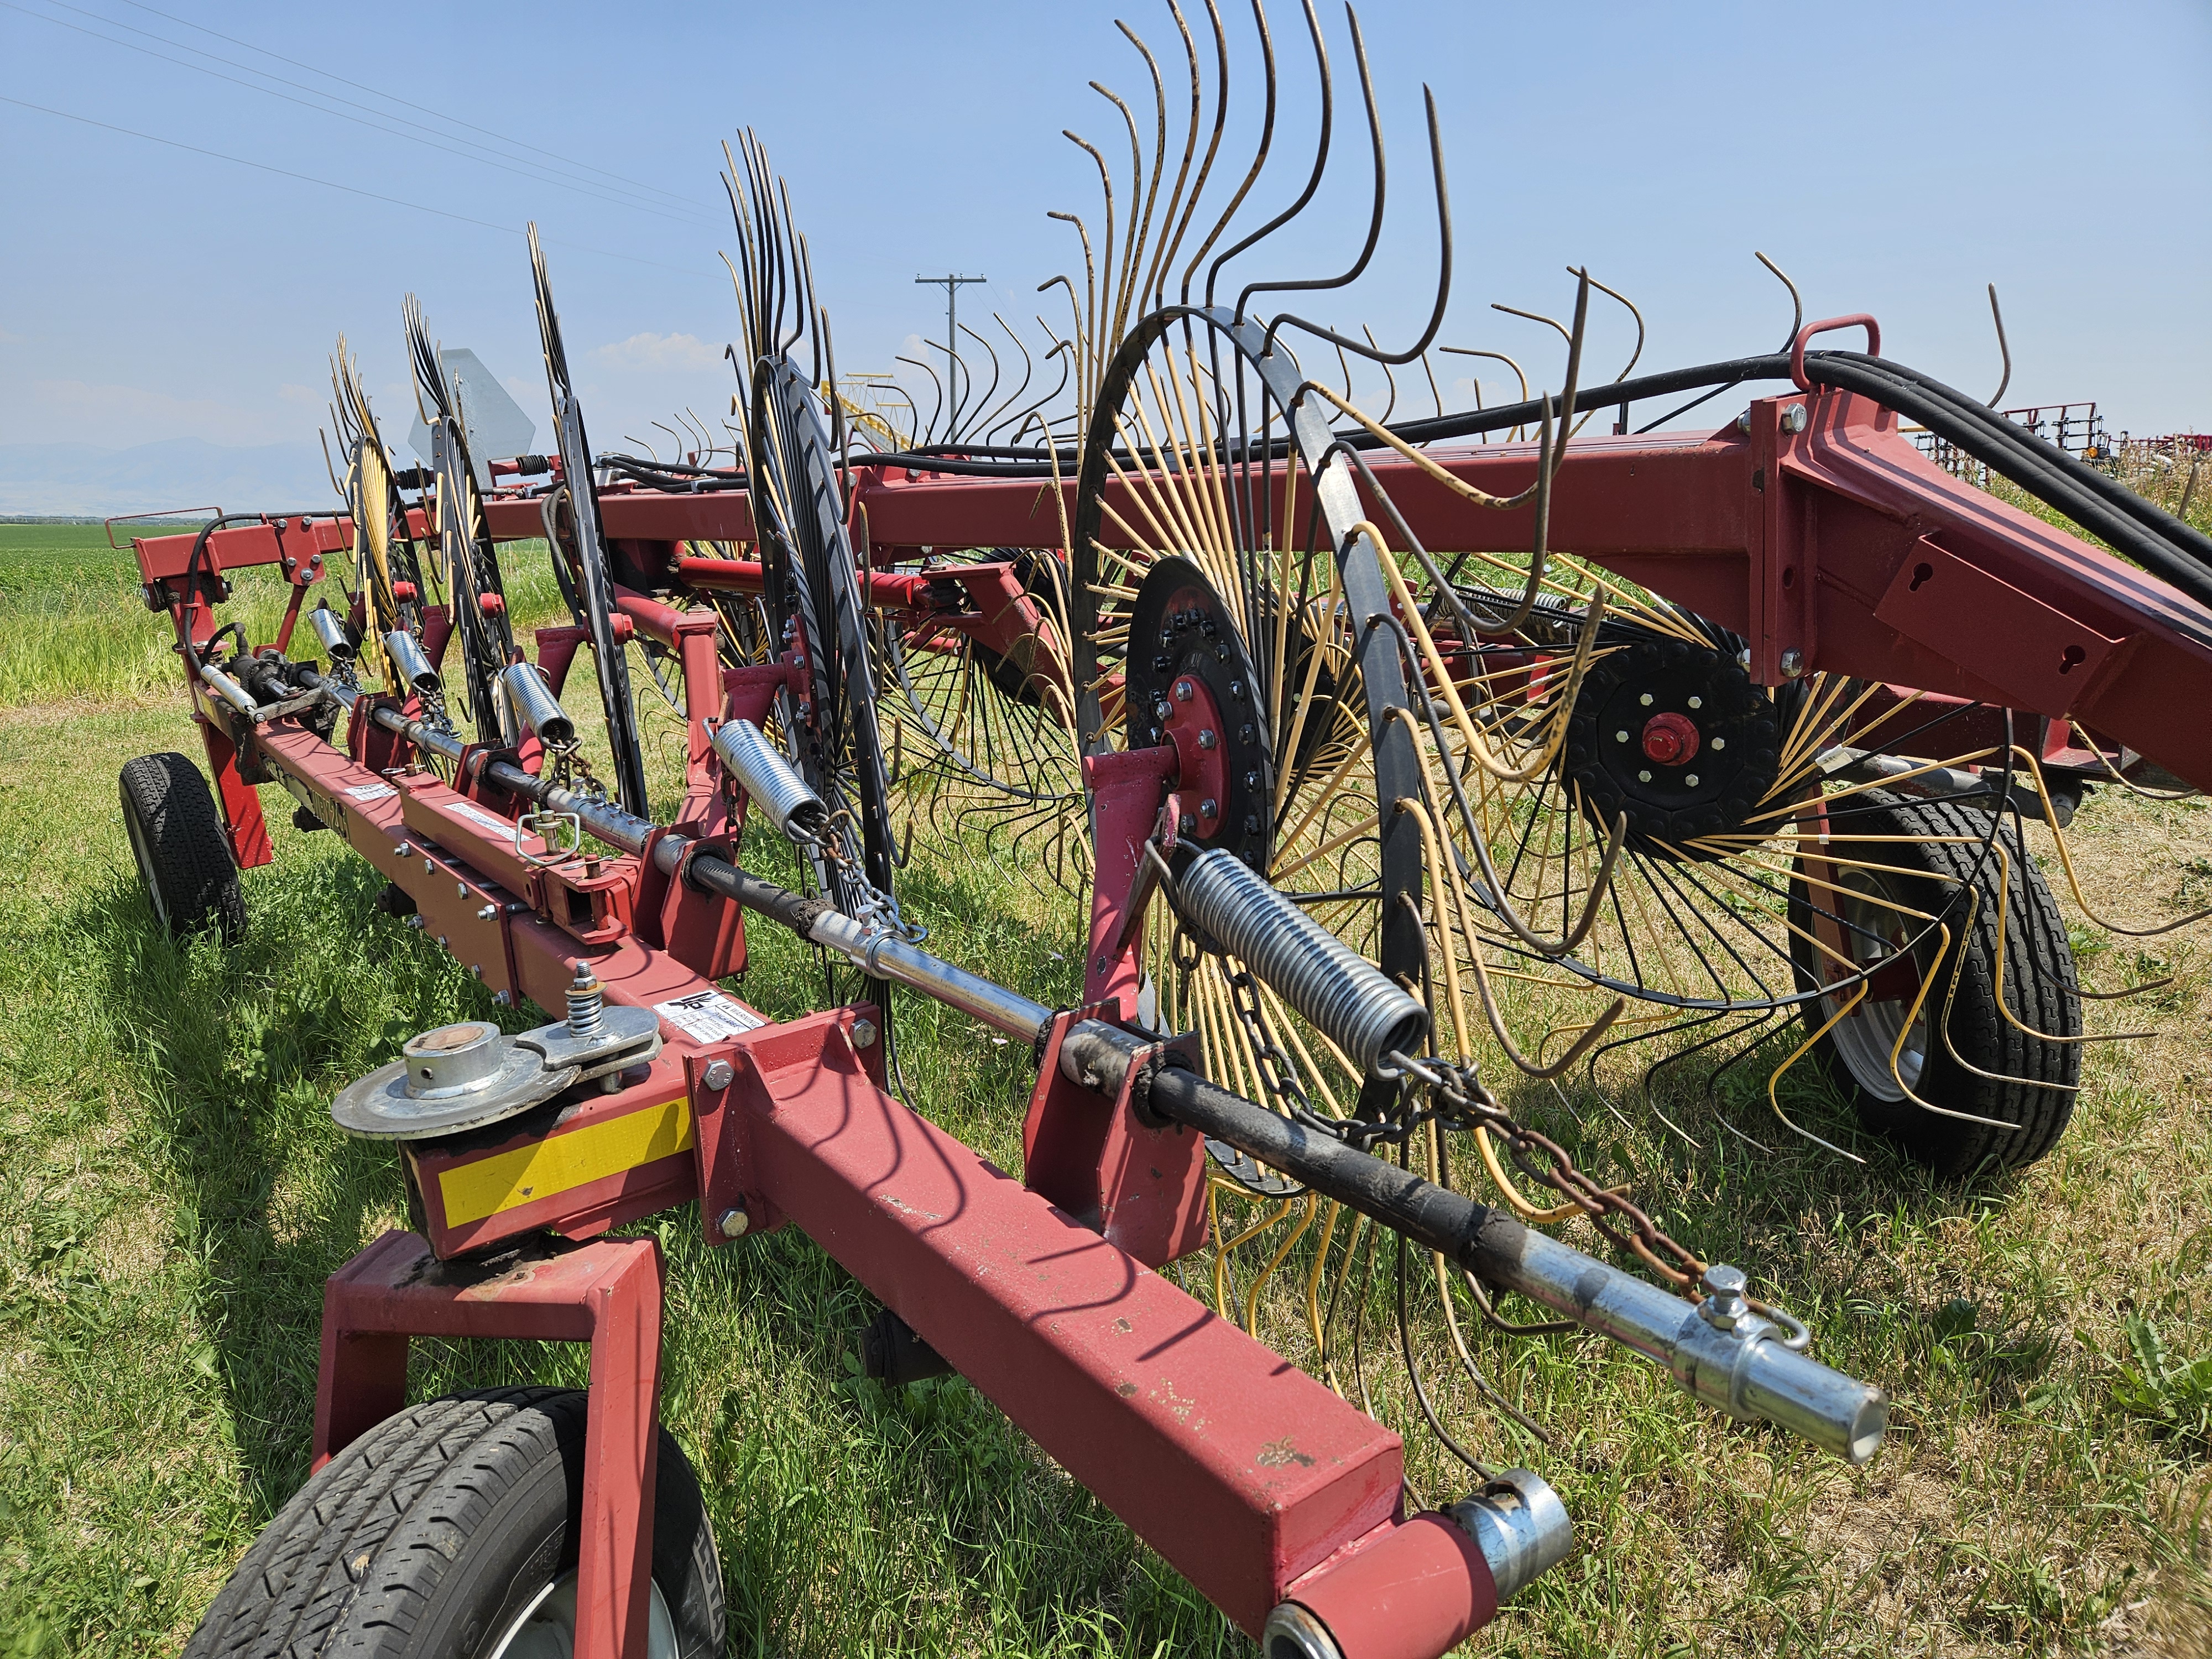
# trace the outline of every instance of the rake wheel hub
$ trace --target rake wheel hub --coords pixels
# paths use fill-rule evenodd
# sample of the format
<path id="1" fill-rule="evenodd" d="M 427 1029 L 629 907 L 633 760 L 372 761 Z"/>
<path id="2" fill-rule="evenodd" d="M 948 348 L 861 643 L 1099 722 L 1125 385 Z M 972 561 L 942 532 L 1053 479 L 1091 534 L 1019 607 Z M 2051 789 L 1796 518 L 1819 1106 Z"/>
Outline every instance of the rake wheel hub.
<path id="1" fill-rule="evenodd" d="M 1581 790 L 1585 814 L 1603 830 L 1625 812 L 1632 847 L 1650 855 L 1703 862 L 1723 855 L 1720 851 L 1687 846 L 1694 839 L 1739 830 L 1752 817 L 1777 780 L 1781 723 L 1773 702 L 1728 651 L 1679 639 L 1646 638 L 1603 655 L 1588 671 L 1571 719 L 1563 756 L 1564 775 Z"/>
<path id="2" fill-rule="evenodd" d="M 1157 561 L 1140 585 L 1131 614 L 1126 688 L 1129 748 L 1175 744 L 1180 763 L 1177 791 L 1188 825 L 1178 833 L 1201 846 L 1226 848 L 1255 870 L 1265 870 L 1272 831 L 1273 768 L 1261 689 L 1231 611 L 1196 566 L 1178 556 Z"/>

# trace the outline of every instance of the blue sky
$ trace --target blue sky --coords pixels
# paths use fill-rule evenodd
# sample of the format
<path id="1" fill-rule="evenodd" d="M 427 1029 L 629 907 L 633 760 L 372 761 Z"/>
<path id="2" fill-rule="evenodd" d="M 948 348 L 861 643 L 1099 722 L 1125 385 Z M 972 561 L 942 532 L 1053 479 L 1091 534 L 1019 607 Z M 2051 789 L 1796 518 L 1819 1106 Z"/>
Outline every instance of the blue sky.
<path id="1" fill-rule="evenodd" d="M 543 422 L 544 398 L 520 226 L 540 222 L 593 438 L 606 446 L 675 408 L 726 409 L 734 305 L 716 252 L 732 242 L 717 175 L 721 138 L 750 124 L 789 179 L 846 370 L 885 368 L 917 331 L 941 332 L 942 294 L 912 279 L 956 266 L 991 280 L 963 294 L 963 317 L 1035 313 L 1037 285 L 1077 257 L 1050 207 L 1097 216 L 1095 179 L 1063 126 L 1127 156 L 1118 114 L 1085 82 L 1097 77 L 1150 117 L 1150 79 L 1104 5 L 583 6 L 204 4 L 204 0 L 6 0 L 0 11 L 0 443 L 137 444 L 188 435 L 231 446 L 312 440 L 327 392 L 325 356 L 341 329 L 353 340 L 394 438 L 406 428 L 399 299 L 412 288 L 446 343 L 475 348 Z M 2212 8 L 2201 0 L 2106 4 L 1417 5 L 1376 0 L 1361 12 L 1392 161 L 1393 209 L 1374 270 L 1327 315 L 1402 339 L 1425 317 L 1433 265 L 1419 88 L 1437 92 L 1457 227 L 1458 273 L 1443 341 L 1511 351 L 1556 380 L 1543 329 L 1489 310 L 1492 300 L 1564 313 L 1572 261 L 1637 299 L 1651 326 L 1643 367 L 1662 368 L 1772 348 L 1787 329 L 1787 297 L 1752 258 L 1763 247 L 1798 279 L 1810 315 L 1874 311 L 1890 354 L 1984 396 L 1998 377 L 1983 285 L 1998 283 L 2017 365 L 2008 403 L 2093 398 L 2135 432 L 2211 428 Z M 1345 263 L 1364 232 L 1366 161 L 1341 6 L 1322 6 L 1338 75 L 1341 144 L 1316 208 L 1255 275 L 1312 274 Z M 1286 201 L 1310 154 L 1314 83 L 1300 13 L 1271 7 L 1285 101 L 1276 161 L 1253 199 Z M 1229 155 L 1244 157 L 1259 88 L 1250 11 L 1224 8 L 1235 49 Z M 1166 63 L 1173 110 L 1181 53 L 1164 0 L 1119 9 Z M 1593 353 L 1609 375 L 1633 333 L 1619 309 L 1600 312 Z"/>

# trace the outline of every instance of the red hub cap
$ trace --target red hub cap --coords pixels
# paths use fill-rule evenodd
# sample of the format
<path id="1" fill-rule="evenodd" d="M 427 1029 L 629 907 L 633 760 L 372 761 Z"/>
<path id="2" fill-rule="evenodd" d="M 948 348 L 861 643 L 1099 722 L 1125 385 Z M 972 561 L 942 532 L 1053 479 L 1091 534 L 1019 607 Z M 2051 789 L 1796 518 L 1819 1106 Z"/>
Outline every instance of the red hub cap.
<path id="1" fill-rule="evenodd" d="M 1674 712 L 1666 712 L 1653 715 L 1644 726 L 1642 735 L 1642 746 L 1644 756 L 1656 763 L 1671 766 L 1686 763 L 1697 755 L 1700 741 L 1698 727 L 1686 715 Z"/>

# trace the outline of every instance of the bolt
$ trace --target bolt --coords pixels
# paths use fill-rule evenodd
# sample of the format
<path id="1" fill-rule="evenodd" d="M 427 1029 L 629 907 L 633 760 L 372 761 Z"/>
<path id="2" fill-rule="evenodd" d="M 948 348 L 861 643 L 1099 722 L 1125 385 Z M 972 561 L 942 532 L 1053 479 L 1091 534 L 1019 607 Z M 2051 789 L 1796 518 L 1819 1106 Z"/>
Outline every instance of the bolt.
<path id="1" fill-rule="evenodd" d="M 448 936 L 441 934 L 437 936 L 436 942 L 441 948 L 447 946 L 449 942 Z"/>
<path id="2" fill-rule="evenodd" d="M 1248 836 L 1256 835 L 1261 830 L 1261 821 L 1257 814 L 1247 816 L 1244 821 L 1244 833 Z"/>
<path id="3" fill-rule="evenodd" d="M 393 848 L 393 856 L 402 860 L 412 856 L 413 850 L 410 843 L 403 842 Z"/>
<path id="4" fill-rule="evenodd" d="M 1687 707 L 1693 710 L 1700 708 L 1703 702 L 1702 697 L 1698 696 L 1692 696 L 1687 700 Z"/>
<path id="5" fill-rule="evenodd" d="M 718 1219 L 718 1229 L 726 1239 L 743 1236 L 750 1226 L 750 1218 L 743 1206 L 734 1206 L 725 1211 Z"/>
<path id="6" fill-rule="evenodd" d="M 1164 698 L 1155 702 L 1153 709 L 1154 719 L 1164 723 L 1170 720 L 1173 714 L 1173 706 Z"/>
<path id="7" fill-rule="evenodd" d="M 468 972 L 471 978 L 481 980 L 483 976 L 483 971 L 481 966 L 477 964 L 469 964 Z"/>
<path id="8" fill-rule="evenodd" d="M 1654 697 L 1651 693 L 1646 692 L 1640 695 L 1638 702 L 1643 706 L 1650 706 L 1654 701 Z"/>
<path id="9" fill-rule="evenodd" d="M 1747 410 L 1738 416 L 1735 424 L 1740 432 L 1748 434 L 1751 423 L 1750 411 Z"/>
<path id="10" fill-rule="evenodd" d="M 867 1018 L 856 1019 L 851 1029 L 850 1036 L 853 1046 L 857 1049 L 865 1049 L 873 1045 L 878 1034 L 876 1025 Z"/>
<path id="11" fill-rule="evenodd" d="M 1179 822 L 1179 833 L 1184 836 L 1190 836 L 1195 833 L 1197 826 L 1196 819 L 1189 813 L 1181 815 Z"/>
<path id="12" fill-rule="evenodd" d="M 1232 680 L 1228 686 L 1229 695 L 1234 698 L 1242 698 L 1244 694 L 1244 685 L 1240 680 Z"/>
<path id="13" fill-rule="evenodd" d="M 1711 746 L 1717 750 L 1724 750 L 1726 746 L 1726 738 L 1717 736 L 1711 738 Z"/>
<path id="14" fill-rule="evenodd" d="M 1218 743 L 1217 734 L 1210 729 L 1200 730 L 1198 738 L 1198 744 L 1202 750 L 1210 750 L 1215 748 Z"/>
<path id="15" fill-rule="evenodd" d="M 1802 433 L 1809 423 L 1808 411 L 1803 404 L 1793 403 L 1784 407 L 1781 413 L 1780 424 L 1783 430 L 1791 434 Z"/>
<path id="16" fill-rule="evenodd" d="M 495 903 L 485 905 L 476 913 L 478 920 L 487 921 L 495 919 L 500 915 L 500 907 Z"/>
<path id="17" fill-rule="evenodd" d="M 1651 781 L 1652 774 L 1649 769 L 1638 770 L 1638 776 L 1639 781 L 1647 783 Z"/>
<path id="18" fill-rule="evenodd" d="M 495 991 L 492 1000 L 495 1006 L 501 1008 L 512 1007 L 514 1004 L 513 994 L 505 990 Z"/>
<path id="19" fill-rule="evenodd" d="M 420 930 L 426 927 L 425 919 L 418 913 L 404 918 L 404 925 L 410 928 Z"/>
<path id="20" fill-rule="evenodd" d="M 1240 742 L 1248 744 L 1253 742 L 1256 736 L 1256 730 L 1254 725 L 1248 723 L 1240 727 L 1238 736 Z"/>
<path id="21" fill-rule="evenodd" d="M 1698 1314 L 1710 1324 L 1723 1331 L 1732 1330 L 1751 1312 L 1744 1294 L 1748 1281 L 1742 1270 L 1725 1264 L 1715 1264 L 1706 1268 L 1700 1283 L 1710 1298 L 1699 1306 Z"/>
<path id="22" fill-rule="evenodd" d="M 587 963 L 578 963 L 574 969 L 574 978 L 567 991 L 568 1024 L 572 1033 L 580 1037 L 588 1036 L 596 1032 L 599 1024 L 604 1002 L 603 988 Z"/>
<path id="23" fill-rule="evenodd" d="M 1616 732 L 1616 742 L 1626 743 L 1629 741 L 1630 734 L 1626 729 L 1620 729 Z"/>
<path id="24" fill-rule="evenodd" d="M 457 884 L 457 896 L 465 898 L 469 896 L 469 890 L 465 883 Z"/>
<path id="25" fill-rule="evenodd" d="M 702 1082 L 706 1088 L 711 1091 L 726 1090 L 734 1080 L 734 1067 L 726 1060 L 717 1058 L 708 1062 L 702 1073 Z M 726 1225 L 724 1231 L 730 1231 Z"/>
<path id="26" fill-rule="evenodd" d="M 1783 651 L 1780 662 L 1781 672 L 1785 678 L 1794 679 L 1804 676 L 1806 665 L 1802 653 L 1796 647 Z"/>
<path id="27" fill-rule="evenodd" d="M 1201 801 L 1200 807 L 1200 816 L 1204 818 L 1210 820 L 1218 817 L 1218 802 L 1210 797 Z"/>
<path id="28" fill-rule="evenodd" d="M 1097 958 L 1094 967 L 1094 971 L 1100 974 L 1105 974 L 1109 969 L 1111 962 L 1109 957 L 1103 955 Z"/>
<path id="29" fill-rule="evenodd" d="M 1190 702 L 1194 695 L 1194 689 L 1192 683 L 1188 679 L 1181 679 L 1175 684 L 1174 693 L 1176 700 L 1182 702 Z"/>
<path id="30" fill-rule="evenodd" d="M 1261 775 L 1257 770 L 1251 770 L 1243 775 L 1243 787 L 1248 789 L 1257 790 L 1261 785 Z"/>
<path id="31" fill-rule="evenodd" d="M 1686 786 L 1692 788 L 1697 787 L 1698 784 L 1698 778 L 1697 775 L 1692 774 L 1686 775 L 1685 781 Z"/>

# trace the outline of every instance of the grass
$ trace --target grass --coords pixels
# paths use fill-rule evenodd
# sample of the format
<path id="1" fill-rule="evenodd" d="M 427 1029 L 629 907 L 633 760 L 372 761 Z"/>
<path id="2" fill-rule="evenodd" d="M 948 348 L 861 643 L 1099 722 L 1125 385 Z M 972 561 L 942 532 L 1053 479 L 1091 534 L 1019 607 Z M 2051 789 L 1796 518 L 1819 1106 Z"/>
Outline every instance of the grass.
<path id="1" fill-rule="evenodd" d="M 1711 1104 L 1691 1078 L 1656 1103 L 1698 1137 L 1695 1148 L 1583 1095 L 1514 1099 L 1703 1252 L 1741 1262 L 1814 1327 L 1821 1356 L 1893 1391 L 1892 1442 L 1864 1472 L 1701 1411 L 1643 1364 L 1586 1337 L 1469 1338 L 1485 1370 L 1554 1436 L 1543 1449 L 1511 1439 L 1424 1346 L 1425 1373 L 1490 1455 L 1542 1468 L 1574 1512 L 1583 1547 L 1469 1647 L 1486 1655 L 2203 1653 L 2212 1650 L 2207 1417 L 2212 1413 L 2212 1043 L 2206 1037 L 2208 963 L 2190 935 L 2127 938 L 2066 902 L 2085 974 L 2101 990 L 2172 973 L 2168 989 L 2089 1009 L 2093 1030 L 2163 1027 L 2160 1042 L 2092 1044 L 2075 1124 L 2057 1153 L 2017 1178 L 1946 1190 L 1869 1143 L 1861 1169 L 1779 1134 L 1760 1091 L 1729 1078 Z M 162 939 L 137 892 L 107 780 L 132 754 L 198 747 L 126 570 L 45 526 L 0 541 L 9 612 L 113 634 L 115 654 L 54 648 L 0 705 L 0 1656 L 173 1653 L 257 1529 L 306 1474 L 322 1279 L 403 1213 L 390 1153 L 337 1133 L 327 1098 L 417 1028 L 489 1009 L 482 990 L 419 935 L 374 911 L 368 867 L 273 814 L 276 861 L 245 877 L 253 932 L 240 951 Z M 948 1379 L 893 1395 L 854 1376 L 847 1344 L 871 1304 L 812 1243 L 790 1231 L 709 1251 L 689 1209 L 653 1223 L 672 1261 L 663 1414 L 701 1471 L 733 1596 L 733 1652 L 746 1654 L 1249 1654 L 1245 1640 L 964 1382 Z M 979 859 L 918 860 L 901 893 L 940 950 L 1055 1000 L 1073 999 L 1074 915 Z M 2085 805 L 2072 836 L 2086 877 L 2128 922 L 2206 891 L 2212 836 L 2205 807 L 2105 795 Z M 908 1001 L 898 1018 L 908 1079 L 933 1116 L 1006 1167 L 1016 1167 L 1027 1058 L 946 1012 Z M 525 1377 L 582 1384 L 579 1350 L 425 1342 L 410 1382 L 417 1395 Z M 811 962 L 765 927 L 741 993 L 774 1015 L 818 1005 Z M 1432 1499 L 1464 1488 L 1402 1393 L 1369 1369 L 1378 1413 L 1407 1435 L 1413 1479 Z M 1841 1134 L 1832 1099 L 1800 1067 L 1785 1104 Z M 1261 1333 L 1297 1360 L 1304 1341 L 1289 1304 L 1262 1304 Z M 1367 1299 L 1371 1330 L 1385 1329 L 1387 1257 Z M 1717 1116 L 1777 1150 L 1751 1154 Z"/>

